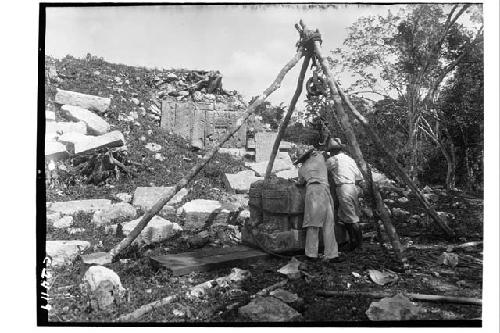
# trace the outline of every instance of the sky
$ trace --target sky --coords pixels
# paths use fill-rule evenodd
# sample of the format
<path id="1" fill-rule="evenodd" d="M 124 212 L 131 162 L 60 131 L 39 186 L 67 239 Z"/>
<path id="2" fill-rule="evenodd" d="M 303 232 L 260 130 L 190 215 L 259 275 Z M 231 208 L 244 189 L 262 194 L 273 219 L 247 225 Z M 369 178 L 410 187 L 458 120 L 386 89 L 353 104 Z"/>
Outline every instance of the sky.
<path id="1" fill-rule="evenodd" d="M 111 7 L 85 7 L 47 8 L 45 53 L 60 59 L 68 54 L 80 58 L 89 53 L 101 57 L 110 62 L 122 63 L 127 65 L 163 68 L 178 68 L 212 70 L 220 70 L 223 76 L 223 88 L 227 90 L 237 90 L 248 100 L 253 96 L 261 94 L 272 82 L 280 70 L 296 53 L 295 44 L 299 38 L 294 26 L 301 18 L 311 28 L 319 28 L 323 37 L 323 49 L 325 54 L 341 45 L 347 34 L 347 28 L 360 17 L 375 14 L 385 15 L 389 9 L 397 12 L 399 5 L 353 5 L 337 4 L 335 8 L 322 8 L 291 4 L 287 5 L 262 5 L 258 6 L 226 5 L 222 6 L 198 5 Z M 296 86 L 300 65 L 298 65 L 286 76 L 281 88 L 268 98 L 274 105 L 283 102 L 288 105 Z M 339 79 L 349 80 L 348 76 Z"/>

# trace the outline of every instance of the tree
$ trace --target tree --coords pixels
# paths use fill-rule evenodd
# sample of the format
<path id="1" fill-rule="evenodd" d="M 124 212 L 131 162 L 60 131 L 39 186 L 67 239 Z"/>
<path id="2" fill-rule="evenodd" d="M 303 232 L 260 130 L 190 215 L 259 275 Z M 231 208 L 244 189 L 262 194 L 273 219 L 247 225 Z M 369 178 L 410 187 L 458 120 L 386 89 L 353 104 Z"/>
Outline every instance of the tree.
<path id="1" fill-rule="evenodd" d="M 285 108 L 282 102 L 279 106 L 273 106 L 270 102 L 266 101 L 258 106 L 256 109 L 255 114 L 261 116 L 263 122 L 269 124 L 272 129 L 278 129 L 281 120 L 285 112 Z"/>
<path id="2" fill-rule="evenodd" d="M 482 27 L 470 31 L 457 22 L 465 13 L 477 23 L 481 7 L 469 4 L 458 5 L 421 4 L 412 6 L 394 16 L 389 10 L 387 16 L 376 16 L 362 17 L 349 28 L 348 36 L 344 42 L 344 48 L 333 51 L 330 63 L 336 70 L 353 72 L 357 79 L 347 91 L 351 94 L 356 94 L 369 92 L 387 99 L 395 99 L 404 102 L 405 121 L 407 130 L 407 138 L 405 146 L 406 166 L 409 173 L 414 180 L 417 175 L 417 166 L 422 143 L 422 128 L 421 124 L 425 112 L 434 112 L 436 100 L 444 80 L 465 58 L 472 48 L 482 42 Z M 466 41 L 456 37 L 464 35 L 469 37 Z"/>
<path id="3" fill-rule="evenodd" d="M 452 79 L 448 81 L 442 92 L 438 107 L 442 121 L 448 130 L 448 135 L 457 148 L 458 162 L 457 168 L 462 182 L 470 189 L 477 189 L 482 181 L 483 130 L 484 106 L 484 72 L 483 47 L 476 46 L 458 66 Z"/>

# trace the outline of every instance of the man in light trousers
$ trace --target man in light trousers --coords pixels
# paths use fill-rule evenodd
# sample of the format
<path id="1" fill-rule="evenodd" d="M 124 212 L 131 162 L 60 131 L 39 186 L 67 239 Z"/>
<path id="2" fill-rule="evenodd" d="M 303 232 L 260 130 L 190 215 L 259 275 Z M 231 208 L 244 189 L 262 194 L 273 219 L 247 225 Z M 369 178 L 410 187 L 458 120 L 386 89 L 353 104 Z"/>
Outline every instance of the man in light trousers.
<path id="1" fill-rule="evenodd" d="M 303 163 L 298 171 L 299 178 L 296 185 L 306 185 L 305 208 L 304 213 L 303 228 L 307 228 L 306 234 L 305 253 L 308 260 L 314 261 L 318 259 L 319 236 L 320 227 L 323 229 L 324 254 L 323 259 L 329 262 L 341 262 L 345 260 L 344 256 L 339 256 L 338 245 L 335 237 L 334 220 L 333 200 L 330 194 L 327 175 L 326 161 L 322 153 L 311 149 L 298 158 L 294 164 Z"/>
<path id="2" fill-rule="evenodd" d="M 351 251 L 361 246 L 362 242 L 362 233 L 359 224 L 360 209 L 358 195 L 358 189 L 357 185 L 362 183 L 363 177 L 354 160 L 344 152 L 345 147 L 341 142 L 339 138 L 333 138 L 328 141 L 327 149 L 332 156 L 328 158 L 326 164 L 334 184 L 330 184 L 330 186 L 335 186 L 335 191 L 338 201 L 338 225 L 341 232 L 345 233 L 346 229 L 349 236 L 349 245 L 348 250 Z"/>

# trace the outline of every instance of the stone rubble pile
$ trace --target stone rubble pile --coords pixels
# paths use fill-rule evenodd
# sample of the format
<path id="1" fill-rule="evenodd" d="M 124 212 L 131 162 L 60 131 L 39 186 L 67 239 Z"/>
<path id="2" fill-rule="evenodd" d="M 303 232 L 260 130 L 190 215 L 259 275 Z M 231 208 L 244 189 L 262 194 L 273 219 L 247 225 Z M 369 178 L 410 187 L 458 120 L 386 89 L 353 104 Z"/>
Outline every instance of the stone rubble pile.
<path id="1" fill-rule="evenodd" d="M 56 121 L 55 111 L 46 110 L 45 161 L 54 161 L 64 159 L 79 154 L 88 153 L 100 148 L 117 148 L 126 149 L 124 135 L 119 131 L 111 131 L 111 125 L 101 116 L 106 113 L 110 105 L 112 99 L 92 95 L 82 94 L 77 92 L 58 89 L 55 95 L 55 103 L 61 106 L 61 116 L 67 121 Z"/>

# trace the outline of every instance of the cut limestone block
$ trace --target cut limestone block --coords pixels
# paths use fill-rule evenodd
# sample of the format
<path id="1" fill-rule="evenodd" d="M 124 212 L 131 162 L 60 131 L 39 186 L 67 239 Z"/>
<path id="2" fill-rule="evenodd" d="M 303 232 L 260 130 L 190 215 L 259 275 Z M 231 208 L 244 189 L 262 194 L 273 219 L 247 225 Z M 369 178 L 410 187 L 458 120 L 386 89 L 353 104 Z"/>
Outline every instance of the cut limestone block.
<path id="1" fill-rule="evenodd" d="M 154 204 L 158 201 L 161 196 L 166 195 L 173 190 L 173 187 L 137 187 L 134 193 L 133 200 L 133 205 L 142 209 L 146 211 L 152 208 Z M 173 205 L 181 202 L 185 196 L 189 193 L 189 189 L 183 188 L 166 204 L 169 205 Z"/>
<path id="2" fill-rule="evenodd" d="M 295 167 L 289 159 L 275 159 L 273 166 L 272 173 L 276 173 L 284 170 L 288 170 L 295 169 Z M 259 176 L 265 176 L 268 161 L 265 161 L 261 162 L 254 163 L 250 162 L 246 162 L 245 165 L 255 171 L 256 175 Z"/>
<path id="3" fill-rule="evenodd" d="M 110 224 L 118 219 L 125 218 L 134 218 L 138 215 L 135 207 L 129 204 L 124 202 L 120 202 L 112 205 L 105 209 L 95 212 L 92 219 L 92 223 L 93 223 L 99 226 L 104 225 Z"/>
<path id="4" fill-rule="evenodd" d="M 284 170 L 276 173 L 276 176 L 281 178 L 288 179 L 293 179 L 298 178 L 298 169 L 294 168 L 295 169 Z"/>
<path id="5" fill-rule="evenodd" d="M 130 203 L 132 200 L 132 195 L 131 195 L 127 193 L 123 192 L 115 195 L 116 198 L 122 202 Z"/>
<path id="6" fill-rule="evenodd" d="M 60 240 L 58 241 L 46 241 L 46 254 L 52 258 L 51 265 L 56 266 L 60 266 L 68 264 L 72 262 L 79 254 L 91 246 L 88 241 L 73 240 L 68 241 L 66 240 Z"/>
<path id="7" fill-rule="evenodd" d="M 62 214 L 59 212 L 54 212 L 50 213 L 47 213 L 46 218 L 47 225 L 52 225 L 62 217 Z"/>
<path id="8" fill-rule="evenodd" d="M 256 177 L 254 170 L 245 170 L 239 172 L 235 174 L 231 174 L 225 173 L 224 176 L 224 182 L 227 189 L 234 191 L 237 193 L 248 193 L 250 187 L 252 183 L 258 180 L 262 180 L 262 177 Z"/>
<path id="9" fill-rule="evenodd" d="M 87 200 L 78 200 L 62 202 L 58 202 L 48 203 L 47 210 L 51 212 L 58 212 L 64 215 L 73 215 L 78 212 L 89 213 L 93 213 L 98 210 L 108 209 L 111 205 L 111 200 L 105 199 L 89 199 Z"/>
<path id="10" fill-rule="evenodd" d="M 239 309 L 239 315 L 251 321 L 262 322 L 288 322 L 298 320 L 302 317 L 296 310 L 274 297 L 257 297 L 248 304 Z"/>
<path id="11" fill-rule="evenodd" d="M 218 201 L 201 199 L 196 199 L 185 204 L 180 208 L 180 212 L 185 218 L 184 229 L 193 230 L 200 229 L 206 226 L 206 224 L 222 223 L 226 222 L 234 215 L 238 213 L 234 206 L 230 204 L 222 204 Z"/>
<path id="12" fill-rule="evenodd" d="M 63 115 L 70 120 L 75 121 L 80 121 L 84 122 L 87 126 L 88 133 L 94 135 L 101 135 L 106 133 L 110 130 L 110 126 L 104 119 L 92 112 L 86 109 L 77 106 L 69 105 L 63 105 L 61 108 Z"/>
<path id="13" fill-rule="evenodd" d="M 99 136 L 92 136 L 75 133 L 69 133 L 61 135 L 58 140 L 66 144 L 67 150 L 74 154 L 90 153 L 94 150 L 102 148 L 113 148 L 120 147 L 125 145 L 125 140 L 123 135 L 120 131 L 116 130 Z"/>
<path id="14" fill-rule="evenodd" d="M 82 94 L 77 92 L 69 91 L 62 90 L 58 89 L 55 96 L 55 101 L 56 103 L 64 105 L 64 104 L 77 106 L 94 111 L 101 113 L 104 113 L 108 108 L 110 104 L 111 100 L 110 98 L 105 98 L 93 95 Z"/>
<path id="15" fill-rule="evenodd" d="M 134 243 L 142 245 L 143 244 L 148 245 L 155 242 L 159 242 L 167 239 L 183 229 L 176 223 L 173 223 L 163 218 L 155 215 L 134 241 Z M 142 218 L 142 217 L 137 219 L 123 224 L 122 230 L 124 235 L 126 236 L 135 228 Z"/>
<path id="16" fill-rule="evenodd" d="M 46 136 L 55 137 L 59 136 L 65 133 L 74 133 L 87 134 L 87 126 L 85 122 L 81 121 L 77 122 L 46 122 Z"/>
<path id="17" fill-rule="evenodd" d="M 53 223 L 53 227 L 57 229 L 69 228 L 73 223 L 73 217 L 71 216 L 63 216 L 63 217 L 59 219 Z"/>
<path id="18" fill-rule="evenodd" d="M 50 139 L 45 141 L 45 157 L 46 161 L 52 160 L 55 161 L 62 160 L 68 158 L 70 154 L 68 152 L 65 145 L 59 142 Z"/>
<path id="19" fill-rule="evenodd" d="M 55 122 L 55 113 L 54 111 L 46 110 L 45 113 L 46 122 L 48 123 L 51 122 Z"/>
<path id="20" fill-rule="evenodd" d="M 108 308 L 111 306 L 119 304 L 125 293 L 125 290 L 122 285 L 119 276 L 113 271 L 103 266 L 91 266 L 84 275 L 83 279 L 83 283 L 81 288 L 83 292 L 89 299 L 91 308 L 94 310 L 99 310 Z"/>

